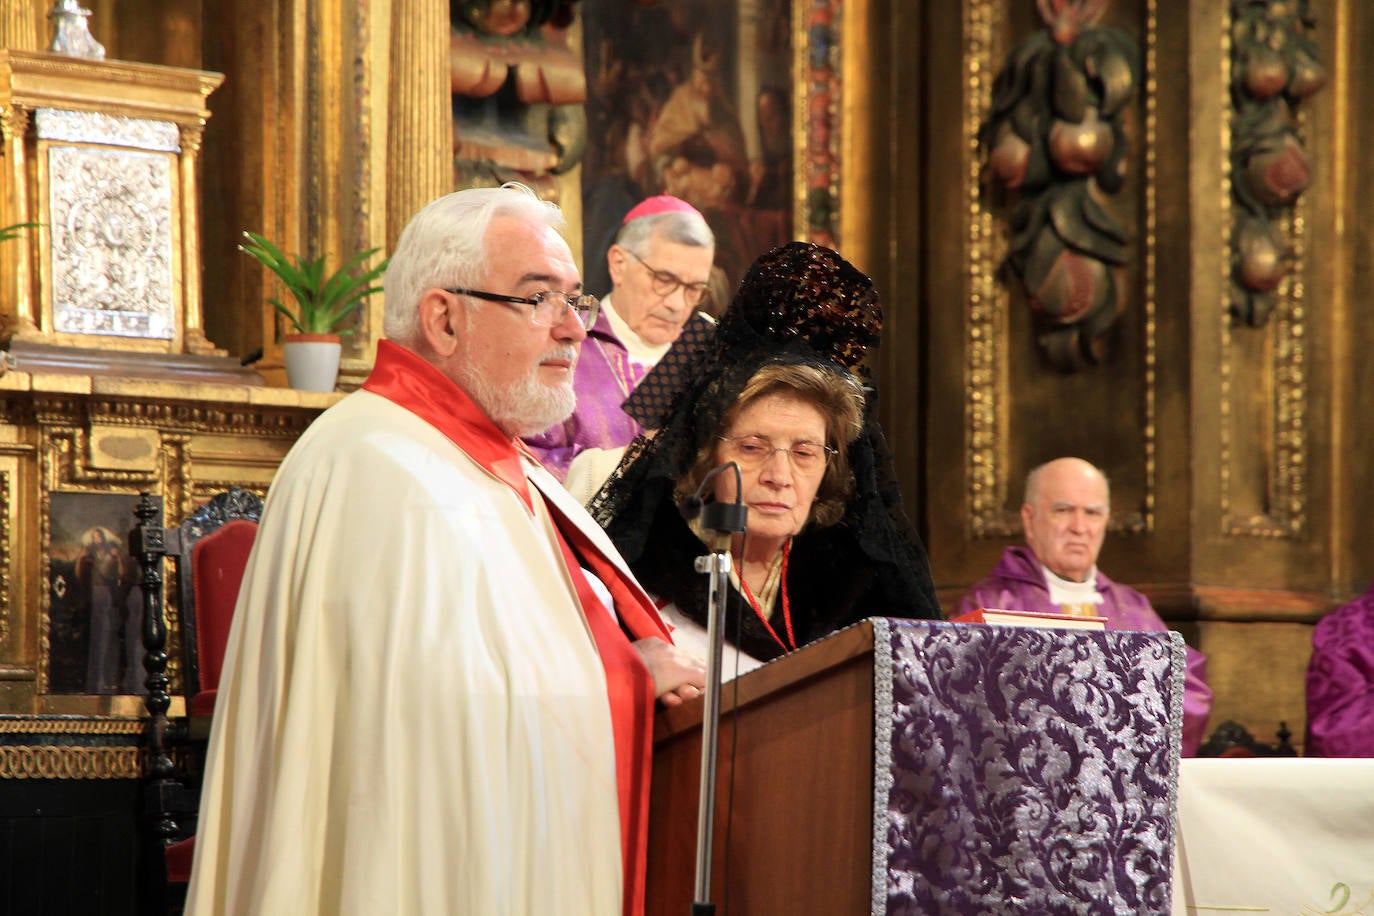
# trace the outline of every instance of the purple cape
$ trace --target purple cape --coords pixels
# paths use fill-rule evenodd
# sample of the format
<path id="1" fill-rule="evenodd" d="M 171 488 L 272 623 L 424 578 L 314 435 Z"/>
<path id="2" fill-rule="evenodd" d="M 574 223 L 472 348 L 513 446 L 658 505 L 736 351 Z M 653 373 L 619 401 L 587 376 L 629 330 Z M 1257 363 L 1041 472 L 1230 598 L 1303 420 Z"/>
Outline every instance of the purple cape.
<path id="1" fill-rule="evenodd" d="M 1306 677 L 1307 729 L 1303 752 L 1305 756 L 1344 757 L 1374 757 L 1374 587 L 1373 583 L 1364 594 L 1325 616 L 1315 627 L 1312 639 L 1313 649 Z"/>
<path id="2" fill-rule="evenodd" d="M 1044 613 L 1062 613 L 1062 609 L 1051 602 L 1041 565 L 1028 547 L 1012 547 L 1006 549 L 991 575 L 972 587 L 961 599 L 955 616 L 981 607 Z M 1143 632 L 1163 632 L 1168 629 L 1144 595 L 1129 587 L 1115 583 L 1098 569 L 1095 585 L 1104 598 L 1098 610 L 1108 621 L 1108 629 Z M 1213 696 L 1205 677 L 1205 656 L 1191 647 L 1186 647 L 1187 660 L 1185 686 L 1182 754 L 1193 757 L 1204 738 Z"/>

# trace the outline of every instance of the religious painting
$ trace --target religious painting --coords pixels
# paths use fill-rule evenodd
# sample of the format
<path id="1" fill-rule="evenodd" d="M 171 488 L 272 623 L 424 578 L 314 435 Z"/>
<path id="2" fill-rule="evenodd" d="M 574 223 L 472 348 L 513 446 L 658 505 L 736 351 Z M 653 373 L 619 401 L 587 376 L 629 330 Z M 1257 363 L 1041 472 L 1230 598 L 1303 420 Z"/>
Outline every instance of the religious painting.
<path id="1" fill-rule="evenodd" d="M 750 263 L 766 250 L 797 237 L 833 244 L 835 121 L 838 112 L 834 58 L 839 46 L 834 33 L 840 0 L 743 0 L 725 5 L 714 0 L 586 0 L 583 11 L 587 82 L 587 147 L 583 164 L 584 274 L 589 292 L 605 294 L 611 286 L 604 257 L 626 211 L 647 196 L 667 193 L 683 198 L 703 212 L 717 237 L 717 266 L 723 270 L 723 288 L 734 289 Z"/>
<path id="2" fill-rule="evenodd" d="M 128 551 L 127 536 L 136 521 L 133 512 L 139 498 L 135 495 L 100 493 L 55 492 L 50 495 L 49 540 L 47 547 L 48 632 L 48 692 L 57 694 L 130 695 L 145 693 L 141 630 L 142 616 L 141 568 Z"/>

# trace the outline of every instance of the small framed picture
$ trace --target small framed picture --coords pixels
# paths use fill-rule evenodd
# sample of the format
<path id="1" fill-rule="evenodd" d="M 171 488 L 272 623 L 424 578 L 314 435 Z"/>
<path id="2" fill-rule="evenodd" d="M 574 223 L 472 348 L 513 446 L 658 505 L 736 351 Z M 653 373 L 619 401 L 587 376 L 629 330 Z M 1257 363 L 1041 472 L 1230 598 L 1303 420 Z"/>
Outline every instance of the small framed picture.
<path id="1" fill-rule="evenodd" d="M 48 598 L 47 628 L 48 638 L 47 692 L 61 694 L 110 695 L 145 694 L 143 661 L 141 569 L 128 550 L 128 534 L 135 522 L 136 494 L 53 492 L 50 496 L 49 537 L 46 551 Z"/>

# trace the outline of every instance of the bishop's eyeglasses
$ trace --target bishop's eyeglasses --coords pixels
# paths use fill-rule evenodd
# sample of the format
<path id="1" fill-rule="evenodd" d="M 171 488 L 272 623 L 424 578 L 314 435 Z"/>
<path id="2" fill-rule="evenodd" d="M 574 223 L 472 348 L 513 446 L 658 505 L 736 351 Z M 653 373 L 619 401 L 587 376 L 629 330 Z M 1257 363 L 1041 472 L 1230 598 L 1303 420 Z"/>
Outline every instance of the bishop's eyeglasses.
<path id="1" fill-rule="evenodd" d="M 775 446 L 771 439 L 757 435 L 741 436 L 718 436 L 719 441 L 727 443 L 732 457 L 744 470 L 753 470 L 763 466 L 778 452 L 786 453 L 794 470 L 800 472 L 808 472 L 823 469 L 837 449 L 816 442 L 806 441 L 795 442 L 788 446 Z"/>
<path id="2" fill-rule="evenodd" d="M 625 251 L 645 268 L 650 277 L 650 287 L 655 295 L 666 298 L 676 292 L 679 288 L 683 289 L 686 303 L 690 306 L 697 306 L 709 293 L 708 282 L 689 282 L 682 279 L 672 272 L 660 270 L 647 263 L 644 259 L 627 248 Z"/>
<path id="3" fill-rule="evenodd" d="M 597 297 L 589 294 L 575 294 L 550 290 L 536 293 L 529 297 L 520 297 L 467 288 L 445 288 L 446 292 L 457 295 L 465 295 L 502 304 L 534 306 L 530 318 L 533 324 L 544 327 L 555 327 L 561 324 L 570 310 L 576 312 L 579 322 L 584 329 L 590 329 L 595 322 L 599 311 L 599 301 Z"/>

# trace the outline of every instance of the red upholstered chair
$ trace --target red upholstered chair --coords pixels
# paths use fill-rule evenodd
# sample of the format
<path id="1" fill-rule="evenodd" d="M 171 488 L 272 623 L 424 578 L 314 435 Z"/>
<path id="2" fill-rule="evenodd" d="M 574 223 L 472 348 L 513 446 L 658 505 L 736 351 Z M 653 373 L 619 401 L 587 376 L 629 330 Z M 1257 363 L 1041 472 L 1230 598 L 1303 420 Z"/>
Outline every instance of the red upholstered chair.
<path id="1" fill-rule="evenodd" d="M 235 605 L 248 558 L 257 532 L 257 521 L 237 518 L 226 522 L 219 528 L 206 534 L 193 545 L 191 557 L 193 604 L 194 614 L 184 618 L 182 636 L 187 663 L 183 672 L 188 715 L 193 721 L 210 716 L 213 710 Z"/>
<path id="2" fill-rule="evenodd" d="M 162 527 L 162 499 L 144 493 L 135 512 L 139 522 L 130 534 L 131 549 L 143 567 L 144 633 L 150 767 L 144 813 L 152 824 L 153 852 L 162 861 L 153 865 L 159 887 L 149 890 L 164 898 L 163 911 L 173 911 L 189 877 L 194 845 L 194 829 L 199 798 L 199 763 L 194 750 L 208 735 L 233 612 L 263 503 L 256 495 L 235 487 L 212 498 L 176 527 Z M 185 698 L 186 718 L 167 718 L 171 703 L 162 576 L 165 558 L 171 558 L 180 622 L 181 665 L 179 693 Z"/>

